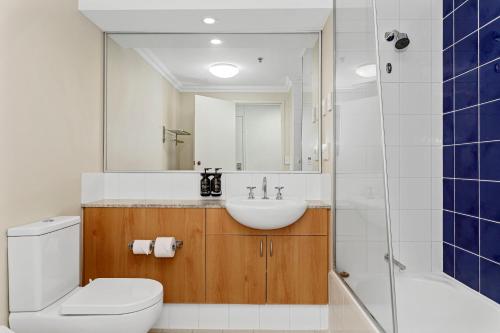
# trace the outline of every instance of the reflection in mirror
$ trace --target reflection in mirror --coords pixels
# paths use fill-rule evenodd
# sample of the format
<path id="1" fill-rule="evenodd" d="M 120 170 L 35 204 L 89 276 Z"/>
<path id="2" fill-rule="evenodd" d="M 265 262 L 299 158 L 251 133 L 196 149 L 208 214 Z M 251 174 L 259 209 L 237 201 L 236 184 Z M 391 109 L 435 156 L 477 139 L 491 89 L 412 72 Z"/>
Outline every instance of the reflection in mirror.
<path id="1" fill-rule="evenodd" d="M 298 33 L 294 34 L 106 34 L 106 171 L 143 171 L 196 170 L 219 167 L 226 171 L 296 171 L 319 172 L 321 163 L 321 41 L 319 33 Z"/>

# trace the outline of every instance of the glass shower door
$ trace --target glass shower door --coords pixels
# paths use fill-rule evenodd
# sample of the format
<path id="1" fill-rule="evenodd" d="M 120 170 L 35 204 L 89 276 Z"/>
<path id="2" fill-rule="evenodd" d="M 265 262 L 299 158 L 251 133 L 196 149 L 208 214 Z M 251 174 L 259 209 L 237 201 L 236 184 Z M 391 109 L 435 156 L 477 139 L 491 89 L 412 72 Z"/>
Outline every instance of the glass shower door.
<path id="1" fill-rule="evenodd" d="M 337 1 L 336 10 L 336 164 L 335 172 L 336 183 L 336 271 L 347 277 L 344 280 L 380 325 L 387 332 L 396 332 L 393 287 L 394 275 L 389 261 L 392 256 L 390 222 L 386 212 L 390 211 L 388 205 L 388 188 L 384 140 L 380 80 L 377 73 L 378 56 L 374 7 L 372 1 L 362 0 Z"/>

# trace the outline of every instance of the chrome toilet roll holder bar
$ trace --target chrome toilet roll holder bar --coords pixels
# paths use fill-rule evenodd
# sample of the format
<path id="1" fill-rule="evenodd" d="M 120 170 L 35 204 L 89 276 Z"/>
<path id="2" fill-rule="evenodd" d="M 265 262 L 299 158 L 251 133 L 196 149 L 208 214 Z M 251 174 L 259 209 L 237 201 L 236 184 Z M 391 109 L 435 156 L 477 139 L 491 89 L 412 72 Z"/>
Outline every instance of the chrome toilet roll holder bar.
<path id="1" fill-rule="evenodd" d="M 173 243 L 172 246 L 172 250 L 175 251 L 183 247 L 183 241 L 181 240 L 176 240 L 174 245 Z M 150 245 L 150 251 L 152 252 L 154 251 L 155 241 L 153 239 Z M 130 241 L 127 246 L 129 250 L 132 250 L 134 241 Z"/>

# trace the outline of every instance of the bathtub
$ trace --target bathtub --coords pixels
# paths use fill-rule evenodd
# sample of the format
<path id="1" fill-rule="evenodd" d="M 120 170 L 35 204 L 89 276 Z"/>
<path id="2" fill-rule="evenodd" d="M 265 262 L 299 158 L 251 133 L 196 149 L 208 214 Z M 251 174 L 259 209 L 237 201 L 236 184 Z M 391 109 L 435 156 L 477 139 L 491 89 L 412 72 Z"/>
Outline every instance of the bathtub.
<path id="1" fill-rule="evenodd" d="M 396 297 L 399 333 L 500 333 L 500 305 L 481 295 L 442 273 L 401 273 L 396 275 Z M 390 301 L 387 282 L 388 278 L 371 276 L 371 278 L 355 279 L 350 278 L 346 280 L 351 287 L 383 327 L 390 327 Z"/>

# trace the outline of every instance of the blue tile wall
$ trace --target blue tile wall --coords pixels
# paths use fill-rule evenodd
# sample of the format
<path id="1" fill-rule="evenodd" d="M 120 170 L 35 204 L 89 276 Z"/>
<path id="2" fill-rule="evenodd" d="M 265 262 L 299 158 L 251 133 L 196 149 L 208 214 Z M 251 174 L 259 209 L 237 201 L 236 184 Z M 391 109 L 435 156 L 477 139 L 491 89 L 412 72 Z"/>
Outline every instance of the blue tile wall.
<path id="1" fill-rule="evenodd" d="M 500 0 L 443 0 L 443 203 L 443 271 L 468 286 L 500 304 Z"/>

